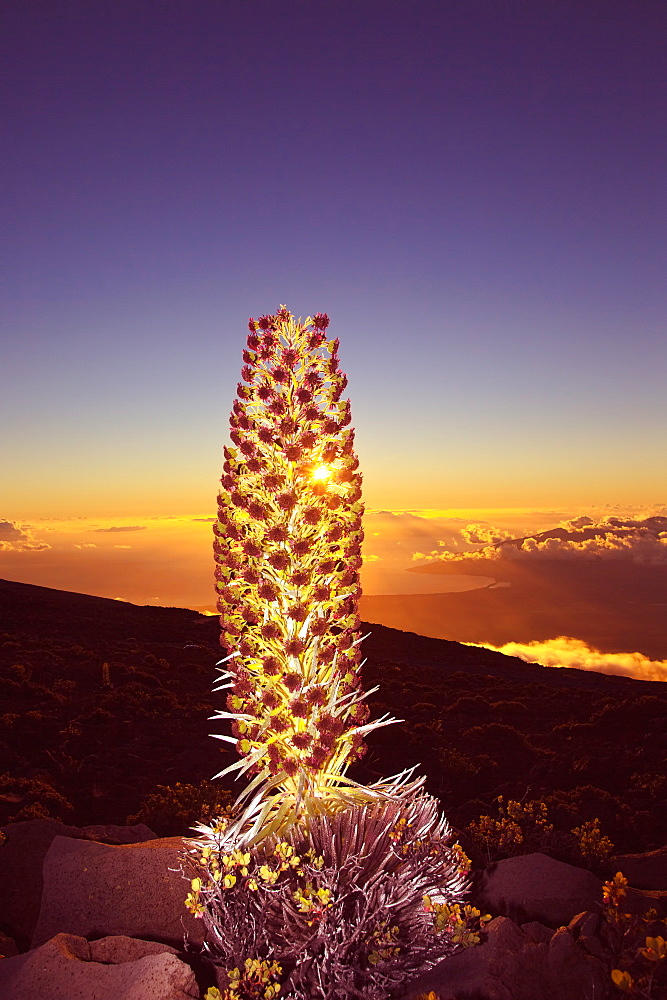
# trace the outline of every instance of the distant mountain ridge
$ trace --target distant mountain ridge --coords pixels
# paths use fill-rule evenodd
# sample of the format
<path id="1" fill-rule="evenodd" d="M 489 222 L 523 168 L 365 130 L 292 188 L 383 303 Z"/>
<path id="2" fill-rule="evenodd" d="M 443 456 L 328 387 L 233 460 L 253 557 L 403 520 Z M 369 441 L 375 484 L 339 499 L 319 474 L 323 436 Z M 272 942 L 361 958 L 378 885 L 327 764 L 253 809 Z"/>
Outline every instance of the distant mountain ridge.
<path id="1" fill-rule="evenodd" d="M 520 548 L 526 540 L 540 542 L 550 539 L 568 540 L 576 533 L 576 541 L 583 541 L 598 537 L 627 535 L 638 527 L 649 530 L 657 535 L 667 531 L 667 517 L 659 516 L 653 516 L 635 521 L 631 519 L 611 518 L 603 524 L 583 525 L 579 527 L 559 527 L 530 535 L 504 540 L 494 544 L 489 547 L 497 549 L 512 547 Z"/>
<path id="2" fill-rule="evenodd" d="M 135 632 L 145 639 L 165 640 L 167 635 L 184 643 L 202 644 L 219 660 L 224 654 L 219 645 L 219 625 L 217 617 L 202 614 L 191 609 L 137 605 L 127 602 L 0 579 L 1 628 L 19 632 L 28 627 L 34 636 L 98 640 L 133 636 Z M 556 669 L 526 662 L 521 659 L 473 645 L 462 644 L 451 640 L 432 638 L 372 623 L 361 622 L 362 632 L 371 631 L 361 647 L 369 660 L 375 656 L 408 657 L 413 664 L 453 666 L 475 674 L 491 674 L 511 682 L 538 683 L 553 686 L 609 690 L 618 686 L 619 692 L 634 684 L 660 687 L 659 682 L 639 681 L 565 667 Z"/>

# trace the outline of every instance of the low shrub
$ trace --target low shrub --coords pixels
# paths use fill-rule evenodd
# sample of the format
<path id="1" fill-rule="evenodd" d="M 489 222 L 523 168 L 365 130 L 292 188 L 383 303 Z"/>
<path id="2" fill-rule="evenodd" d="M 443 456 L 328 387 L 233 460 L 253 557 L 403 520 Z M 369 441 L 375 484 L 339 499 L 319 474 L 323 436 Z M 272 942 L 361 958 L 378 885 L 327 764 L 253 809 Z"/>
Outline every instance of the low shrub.
<path id="1" fill-rule="evenodd" d="M 148 795 L 137 812 L 127 817 L 126 822 L 131 825 L 144 823 L 159 836 L 176 836 L 184 834 L 197 823 L 201 821 L 208 822 L 214 817 L 228 815 L 232 799 L 229 792 L 212 781 L 204 780 L 195 785 L 178 782 L 174 785 L 157 785 L 155 790 Z"/>
<path id="2" fill-rule="evenodd" d="M 556 827 L 550 820 L 548 803 L 540 800 L 531 800 L 520 802 L 510 799 L 506 804 L 503 795 L 496 798 L 497 816 L 483 815 L 469 823 L 466 830 L 471 839 L 479 861 L 488 864 L 498 859 L 536 852 L 544 853 L 594 869 L 611 856 L 614 846 L 609 838 L 600 830 L 600 822 L 597 817 L 569 830 Z"/>

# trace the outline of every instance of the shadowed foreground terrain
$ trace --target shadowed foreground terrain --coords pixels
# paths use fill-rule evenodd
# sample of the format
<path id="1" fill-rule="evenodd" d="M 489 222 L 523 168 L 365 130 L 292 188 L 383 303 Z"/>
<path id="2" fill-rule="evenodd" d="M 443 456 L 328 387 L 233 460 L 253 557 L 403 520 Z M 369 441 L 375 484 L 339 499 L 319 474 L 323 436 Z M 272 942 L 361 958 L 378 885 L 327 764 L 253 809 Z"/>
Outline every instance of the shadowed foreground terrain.
<path id="1" fill-rule="evenodd" d="M 664 685 L 569 669 L 553 670 L 486 650 L 407 633 L 377 625 L 366 625 L 364 687 L 381 686 L 369 701 L 373 718 L 388 712 L 406 722 L 372 735 L 367 756 L 352 773 L 360 781 L 372 781 L 418 763 L 429 790 L 440 797 L 446 815 L 457 827 L 492 809 L 495 797 L 548 800 L 551 815 L 565 828 L 596 816 L 618 851 L 646 851 L 662 846 L 666 822 L 667 690 Z M 0 824 L 47 815 L 73 824 L 121 823 L 134 814 L 157 785 L 199 784 L 236 758 L 234 753 L 207 736 L 213 730 L 208 718 L 223 699 L 211 693 L 220 652 L 217 619 L 189 610 L 147 607 L 0 580 L 0 695 L 3 715 L 0 736 Z"/>

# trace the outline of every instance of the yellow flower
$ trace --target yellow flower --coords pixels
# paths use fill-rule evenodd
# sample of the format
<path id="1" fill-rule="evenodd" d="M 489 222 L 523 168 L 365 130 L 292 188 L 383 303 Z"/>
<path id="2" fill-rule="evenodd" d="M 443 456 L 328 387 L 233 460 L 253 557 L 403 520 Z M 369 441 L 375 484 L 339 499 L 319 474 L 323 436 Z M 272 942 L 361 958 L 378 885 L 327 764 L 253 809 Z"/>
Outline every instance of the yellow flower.
<path id="1" fill-rule="evenodd" d="M 275 883 L 279 876 L 279 872 L 273 870 L 266 865 L 262 865 L 259 870 L 259 874 L 262 879 L 266 882 L 270 884 Z"/>
<path id="2" fill-rule="evenodd" d="M 205 909 L 204 905 L 200 900 L 198 896 L 191 893 L 185 898 L 185 906 L 196 918 L 201 918 Z"/>
<path id="3" fill-rule="evenodd" d="M 641 954 L 650 961 L 657 962 L 667 957 L 667 941 L 661 936 L 655 937 L 646 937 L 645 943 L 646 947 L 641 949 Z"/>
<path id="4" fill-rule="evenodd" d="M 293 847 L 285 842 L 281 842 L 276 845 L 274 851 L 275 855 L 283 861 L 287 861 L 293 853 Z"/>
<path id="5" fill-rule="evenodd" d="M 622 971 L 615 968 L 610 975 L 615 985 L 623 992 L 629 992 L 633 986 L 633 979 L 627 971 Z"/>

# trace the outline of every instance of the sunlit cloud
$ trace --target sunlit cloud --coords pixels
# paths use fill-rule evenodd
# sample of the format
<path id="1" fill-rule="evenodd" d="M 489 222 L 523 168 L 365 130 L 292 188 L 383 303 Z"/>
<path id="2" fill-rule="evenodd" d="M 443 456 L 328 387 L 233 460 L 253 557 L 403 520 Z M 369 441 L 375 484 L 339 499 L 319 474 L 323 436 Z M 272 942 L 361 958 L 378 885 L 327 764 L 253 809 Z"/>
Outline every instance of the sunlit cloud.
<path id="1" fill-rule="evenodd" d="M 119 526 L 115 526 L 92 529 L 97 532 L 111 533 L 114 532 L 125 532 L 132 531 L 147 530 L 147 526 L 143 525 L 133 525 L 125 526 L 121 525 Z"/>
<path id="2" fill-rule="evenodd" d="M 418 552 L 413 555 L 414 560 L 452 561 L 501 560 L 510 561 L 540 558 L 549 560 L 596 559 L 624 561 L 642 565 L 667 565 L 667 517 L 661 515 L 639 518 L 608 516 L 596 519 L 586 514 L 561 522 L 557 528 L 529 537 L 507 540 L 506 536 L 475 549 L 464 553 L 453 547 L 435 548 L 428 552 Z M 463 529 L 462 536 L 471 541 L 476 537 L 483 542 L 483 533 Z M 489 536 L 497 529 L 488 529 Z"/>
<path id="3" fill-rule="evenodd" d="M 463 532 L 472 524 L 479 531 L 484 531 L 488 526 L 478 519 L 455 516 L 427 516 L 410 511 L 371 510 L 364 514 L 363 565 L 361 571 L 362 587 L 365 595 L 432 593 L 434 589 L 433 579 L 410 572 L 414 565 L 415 553 L 431 550 L 439 546 L 446 546 L 447 551 L 466 552 L 474 547 L 464 536 Z M 445 589 L 464 589 L 469 585 L 461 576 L 456 582 L 452 576 L 450 583 Z"/>
<path id="4" fill-rule="evenodd" d="M 417 561 L 421 562 L 434 560 L 443 561 L 473 557 L 481 558 L 477 553 L 491 549 L 502 541 L 516 537 L 513 533 L 493 525 L 476 522 L 469 522 L 466 526 L 454 531 L 447 532 L 444 536 L 441 531 L 435 547 L 428 551 L 412 551 L 411 558 L 413 562 Z"/>
<path id="5" fill-rule="evenodd" d="M 461 529 L 461 535 L 466 542 L 470 544 L 497 544 L 503 541 L 514 537 L 511 532 L 488 525 L 476 523 L 471 523 L 466 527 Z"/>
<path id="6" fill-rule="evenodd" d="M 117 550 L 127 550 L 132 548 L 132 546 L 128 545 L 114 545 L 113 548 Z"/>
<path id="7" fill-rule="evenodd" d="M 16 521 L 0 520 L 0 551 L 13 552 L 44 551 L 52 548 L 49 544 L 33 537 L 33 528 L 29 525 L 19 525 Z"/>
<path id="8" fill-rule="evenodd" d="M 470 547 L 461 533 L 471 523 L 470 519 L 441 517 L 428 517 L 408 511 L 368 510 L 364 516 L 364 527 L 366 538 L 364 549 L 384 557 L 410 559 L 415 551 L 434 547 L 438 545 L 446 545 L 449 550 L 464 550 Z"/>
<path id="9" fill-rule="evenodd" d="M 552 639 L 525 643 L 509 642 L 499 646 L 487 644 L 474 644 L 509 655 L 518 657 L 527 662 L 537 663 L 549 667 L 568 667 L 591 671 L 624 676 L 647 681 L 667 681 L 667 660 L 652 660 L 638 652 L 603 653 L 579 639 L 567 636 L 560 636 Z"/>
<path id="10" fill-rule="evenodd" d="M 78 543 L 74 545 L 74 549 L 83 550 L 87 550 L 96 549 L 99 547 L 94 543 Z"/>

